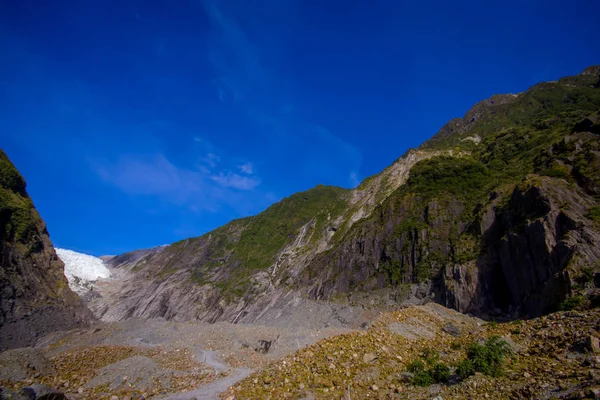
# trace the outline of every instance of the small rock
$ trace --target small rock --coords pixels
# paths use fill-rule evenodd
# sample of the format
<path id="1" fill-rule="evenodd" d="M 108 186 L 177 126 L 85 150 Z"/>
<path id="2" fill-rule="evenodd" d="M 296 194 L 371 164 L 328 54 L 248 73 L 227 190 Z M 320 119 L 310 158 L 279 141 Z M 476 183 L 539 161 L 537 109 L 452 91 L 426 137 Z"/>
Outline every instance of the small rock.
<path id="1" fill-rule="evenodd" d="M 530 378 L 531 376 L 531 374 L 527 372 L 526 372 L 522 375 L 526 378 Z"/>
<path id="2" fill-rule="evenodd" d="M 371 388 L 373 391 L 378 391 L 379 389 L 377 385 L 372 385 Z"/>
<path id="3" fill-rule="evenodd" d="M 409 372 L 402 372 L 400 375 L 400 380 L 404 382 L 412 382 L 413 379 L 415 375 Z"/>
<path id="4" fill-rule="evenodd" d="M 437 384 L 432 384 L 434 385 L 429 386 L 429 392 L 431 395 L 435 395 L 440 393 L 442 389 L 441 385 Z"/>
<path id="5" fill-rule="evenodd" d="M 78 393 L 81 394 L 82 394 L 84 390 L 81 386 L 79 389 L 78 387 Z"/>
<path id="6" fill-rule="evenodd" d="M 300 385 L 299 383 L 299 388 L 300 390 L 304 390 L 305 388 L 305 386 L 302 382 Z"/>
<path id="7" fill-rule="evenodd" d="M 377 358 L 377 356 L 375 354 L 371 353 L 365 353 L 363 357 L 363 362 L 366 363 L 370 363 L 376 360 Z"/>
<path id="8" fill-rule="evenodd" d="M 267 354 L 269 351 L 272 345 L 272 341 L 263 340 L 259 340 L 257 346 L 255 346 L 254 350 L 259 353 L 263 354 Z"/>
<path id="9" fill-rule="evenodd" d="M 586 341 L 586 344 L 588 348 L 592 353 L 597 355 L 600 354 L 600 339 L 593 335 L 589 335 Z"/>
<path id="10" fill-rule="evenodd" d="M 455 325 L 451 323 L 448 323 L 441 329 L 445 332 L 455 337 L 459 337 L 461 333 L 461 332 L 460 328 Z"/>
<path id="11" fill-rule="evenodd" d="M 110 397 L 110 400 L 118 400 L 120 399 L 116 396 L 114 395 Z"/>

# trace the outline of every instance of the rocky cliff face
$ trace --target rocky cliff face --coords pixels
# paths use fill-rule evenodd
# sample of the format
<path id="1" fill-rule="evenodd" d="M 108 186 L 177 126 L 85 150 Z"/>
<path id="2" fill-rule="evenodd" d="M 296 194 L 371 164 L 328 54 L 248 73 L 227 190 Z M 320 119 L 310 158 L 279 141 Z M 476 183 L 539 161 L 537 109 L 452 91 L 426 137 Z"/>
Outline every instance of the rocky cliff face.
<path id="1" fill-rule="evenodd" d="M 321 186 L 283 200 L 257 216 L 236 220 L 199 238 L 189 239 L 144 255 L 124 255 L 112 264 L 124 273 L 120 288 L 110 287 L 100 288 L 92 306 L 98 316 L 111 321 L 133 316 L 250 322 L 272 310 L 281 310 L 294 299 L 332 300 L 356 299 L 355 294 L 388 291 L 388 299 L 399 303 L 412 294 L 424 300 L 431 299 L 464 312 L 486 315 L 535 316 L 557 307 L 568 298 L 594 299 L 598 290 L 594 283 L 600 271 L 599 225 L 600 151 L 598 147 L 598 111 L 600 107 L 600 67 L 590 67 L 581 74 L 550 83 L 541 83 L 518 95 L 499 95 L 477 104 L 463 118 L 452 120 L 419 149 L 411 150 L 380 174 L 368 178 L 355 190 Z"/>
<path id="2" fill-rule="evenodd" d="M 82 326 L 92 320 L 93 316 L 75 293 L 70 290 L 63 271 L 65 266 L 58 258 L 50 240 L 44 223 L 35 209 L 31 200 L 27 194 L 25 181 L 4 153 L 0 149 L 0 313 L 0 349 L 15 348 L 34 344 L 38 337 L 48 332 Z"/>

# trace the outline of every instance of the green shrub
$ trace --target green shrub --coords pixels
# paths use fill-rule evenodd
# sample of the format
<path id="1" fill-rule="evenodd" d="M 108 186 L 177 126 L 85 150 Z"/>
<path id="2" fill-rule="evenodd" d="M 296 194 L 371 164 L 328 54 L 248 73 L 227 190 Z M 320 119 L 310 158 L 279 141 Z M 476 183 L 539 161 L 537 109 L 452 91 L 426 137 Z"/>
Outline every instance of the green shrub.
<path id="1" fill-rule="evenodd" d="M 422 352 L 421 354 L 421 358 L 430 366 L 434 365 L 439 359 L 439 353 L 433 349 L 429 348 L 425 348 Z"/>
<path id="2" fill-rule="evenodd" d="M 600 222 L 600 206 L 593 206 L 595 207 L 591 207 L 586 215 L 586 217 L 594 221 L 599 222 Z"/>
<path id="3" fill-rule="evenodd" d="M 507 342 L 498 336 L 492 336 L 486 340 L 484 344 L 473 343 L 469 348 L 467 353 L 467 357 L 472 363 L 474 370 L 493 377 L 501 376 L 503 372 L 503 362 L 506 356 L 510 355 L 512 352 Z"/>
<path id="4" fill-rule="evenodd" d="M 450 377 L 450 368 L 446 365 L 445 364 L 440 362 L 435 365 L 431 372 L 431 374 L 434 380 L 439 383 L 446 383 L 449 381 Z"/>
<path id="5" fill-rule="evenodd" d="M 425 366 L 422 361 L 419 360 L 415 360 L 413 361 L 407 365 L 407 371 L 413 373 L 417 373 L 425 370 Z"/>
<path id="6" fill-rule="evenodd" d="M 435 383 L 435 381 L 433 377 L 429 371 L 423 371 L 425 370 L 415 373 L 415 374 L 412 381 L 413 385 L 418 386 L 429 386 Z"/>
<path id="7" fill-rule="evenodd" d="M 568 167 L 564 165 L 558 164 L 553 164 L 552 167 L 540 172 L 540 175 L 543 175 L 555 178 L 561 178 L 567 180 L 570 178 L 570 172 Z"/>
<path id="8" fill-rule="evenodd" d="M 468 359 L 464 359 L 457 364 L 456 368 L 456 372 L 458 376 L 462 379 L 466 379 L 467 378 L 475 373 L 475 368 L 472 361 Z"/>
<path id="9" fill-rule="evenodd" d="M 584 297 L 582 296 L 573 296 L 560 303 L 559 306 L 559 310 L 564 311 L 569 311 L 577 308 L 582 306 L 584 302 Z"/>
<path id="10" fill-rule="evenodd" d="M 422 359 L 428 359 L 428 365 L 431 367 L 427 370 L 425 364 L 420 360 L 415 360 L 407 365 L 407 370 L 414 374 L 412 381 L 413 385 L 418 386 L 428 386 L 434 383 L 447 383 L 450 378 L 450 368 L 443 363 L 437 361 L 439 357 L 438 352 L 427 348 L 421 354 Z"/>

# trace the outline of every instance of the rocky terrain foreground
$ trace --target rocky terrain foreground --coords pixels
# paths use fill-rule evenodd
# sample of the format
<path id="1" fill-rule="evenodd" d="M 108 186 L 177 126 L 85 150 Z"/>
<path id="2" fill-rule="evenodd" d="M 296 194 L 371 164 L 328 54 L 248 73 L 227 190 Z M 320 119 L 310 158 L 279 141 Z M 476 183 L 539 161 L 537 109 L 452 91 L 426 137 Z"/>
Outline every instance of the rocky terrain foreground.
<path id="1" fill-rule="evenodd" d="M 0 387 L 15 392 L 28 385 L 43 384 L 64 393 L 70 399 L 78 400 L 89 399 L 212 399 L 252 371 L 323 338 L 352 331 L 344 328 L 333 328 L 318 330 L 236 325 L 224 322 L 215 324 L 169 322 L 161 319 L 151 320 L 130 319 L 122 322 L 97 324 L 89 328 L 51 334 L 41 339 L 35 347 L 7 351 L 0 354 Z"/>
<path id="2" fill-rule="evenodd" d="M 558 312 L 547 316 L 525 321 L 518 320 L 505 323 L 491 323 L 463 315 L 438 305 L 430 304 L 423 306 L 414 306 L 383 315 L 366 331 L 357 331 L 328 338 L 288 356 L 249 376 L 222 395 L 221 399 L 435 399 L 559 399 L 600 398 L 600 310 Z M 462 380 L 457 375 L 457 366 L 465 357 L 472 345 L 495 336 L 507 344 L 508 354 L 492 377 L 478 372 Z M 406 371 L 416 361 L 450 366 L 444 384 L 414 381 L 419 374 Z"/>
<path id="3" fill-rule="evenodd" d="M 100 323 L 88 328 L 50 334 L 40 340 L 35 348 L 15 349 L 0 354 L 0 385 L 5 391 L 1 398 L 8 398 L 7 389 L 16 392 L 28 385 L 43 384 L 65 394 L 68 399 L 168 399 L 172 400 L 209 399 L 431 399 L 563 399 L 596 398 L 600 395 L 600 309 L 559 312 L 531 320 L 495 323 L 464 315 L 433 303 L 381 314 L 367 329 L 331 328 L 316 330 L 233 324 L 221 322 L 212 325 L 198 322 L 177 323 L 161 319 L 151 320 L 130 319 L 122 322 Z M 495 336 L 500 337 L 510 349 L 497 374 L 474 372 L 472 376 L 459 377 L 460 364 L 473 344 Z M 419 359 L 427 367 L 431 362 L 448 366 L 448 379 L 444 382 L 417 382 L 410 368 Z"/>

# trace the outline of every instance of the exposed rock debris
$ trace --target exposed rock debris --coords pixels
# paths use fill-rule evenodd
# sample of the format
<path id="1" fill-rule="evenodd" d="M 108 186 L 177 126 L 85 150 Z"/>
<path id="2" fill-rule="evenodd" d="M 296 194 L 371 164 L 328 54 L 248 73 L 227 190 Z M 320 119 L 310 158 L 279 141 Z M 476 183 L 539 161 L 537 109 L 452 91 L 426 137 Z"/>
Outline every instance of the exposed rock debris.
<path id="1" fill-rule="evenodd" d="M 286 357 L 253 374 L 237 384 L 224 395 L 222 399 L 281 399 L 285 398 L 346 399 L 349 391 L 351 399 L 429 399 L 439 396 L 445 399 L 458 399 L 583 398 L 592 394 L 600 385 L 600 356 L 592 343 L 598 338 L 600 327 L 600 310 L 560 312 L 528 321 L 517 321 L 495 324 L 468 317 L 434 304 L 415 306 L 381 316 L 366 332 L 355 332 L 326 339 Z M 507 341 L 513 349 L 513 356 L 506 362 L 504 375 L 496 378 L 477 373 L 461 382 L 454 376 L 450 384 L 416 387 L 406 380 L 411 378 L 406 372 L 407 364 L 416 359 L 424 349 L 433 349 L 438 352 L 440 361 L 452 367 L 463 358 L 469 344 L 496 335 Z M 456 330 L 447 333 L 448 323 L 460 329 L 461 333 L 456 336 Z"/>

